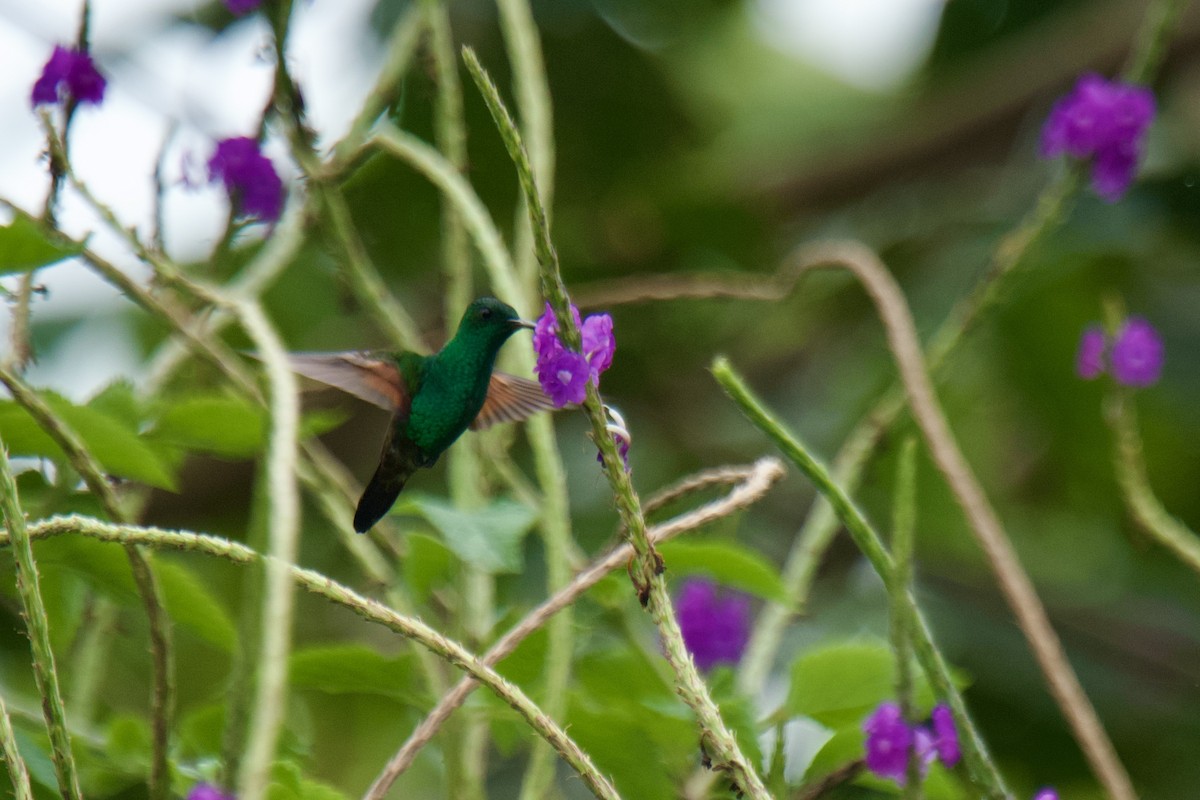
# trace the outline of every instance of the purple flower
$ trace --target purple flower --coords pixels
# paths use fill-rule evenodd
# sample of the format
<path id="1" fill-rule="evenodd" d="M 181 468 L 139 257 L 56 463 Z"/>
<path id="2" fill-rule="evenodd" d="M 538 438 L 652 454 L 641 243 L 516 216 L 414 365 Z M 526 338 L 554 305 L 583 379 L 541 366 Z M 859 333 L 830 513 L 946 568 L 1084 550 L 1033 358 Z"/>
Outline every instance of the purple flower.
<path id="1" fill-rule="evenodd" d="M 884 702 L 864 722 L 863 729 L 867 736 L 865 744 L 866 754 L 866 764 L 869 770 L 880 777 L 893 779 L 901 783 L 905 781 L 909 751 L 914 745 L 914 731 L 903 717 L 900 707 L 893 702 Z"/>
<path id="2" fill-rule="evenodd" d="M 1033 800 L 1059 800 L 1059 795 L 1053 788 L 1045 787 L 1036 792 L 1032 799 Z"/>
<path id="3" fill-rule="evenodd" d="M 88 52 L 56 46 L 41 75 L 34 84 L 31 94 L 31 102 L 34 107 L 45 104 L 54 104 L 71 98 L 80 103 L 99 104 L 103 99 L 106 81 L 96 68 Z"/>
<path id="4" fill-rule="evenodd" d="M 933 709 L 931 715 L 932 746 L 936 753 L 937 757 L 946 767 L 951 768 L 957 764 L 961 757 L 961 753 L 956 729 L 952 713 L 948 706 L 943 703 L 939 703 Z"/>
<path id="5" fill-rule="evenodd" d="M 580 329 L 583 348 L 582 354 L 568 350 L 558 337 L 558 320 L 550 304 L 546 302 L 545 311 L 536 324 L 533 336 L 533 345 L 537 359 L 535 370 L 543 389 L 558 407 L 571 403 L 580 403 L 585 398 L 588 379 L 598 385 L 599 375 L 611 366 L 615 347 L 612 318 L 607 314 L 593 315 L 581 322 L 578 309 L 572 305 L 571 311 L 576 327 Z"/>
<path id="6" fill-rule="evenodd" d="M 199 783 L 190 790 L 187 796 L 186 800 L 236 800 L 236 796 L 231 793 L 224 793 L 214 786 L 207 783 Z"/>
<path id="7" fill-rule="evenodd" d="M 704 579 L 688 579 L 682 585 L 676 598 L 676 610 L 684 642 L 700 670 L 708 670 L 721 663 L 737 664 L 748 642 L 750 631 L 750 599 L 737 593 L 719 593 L 714 582 Z"/>
<path id="8" fill-rule="evenodd" d="M 260 152 L 258 142 L 249 136 L 221 139 L 208 163 L 209 177 L 211 181 L 222 180 L 239 214 L 270 222 L 276 221 L 281 213 L 283 201 L 283 190 L 282 183 L 271 161 Z"/>
<path id="9" fill-rule="evenodd" d="M 1147 387 L 1157 382 L 1161 374 L 1164 359 L 1163 344 L 1157 332 L 1147 321 L 1139 317 L 1130 317 L 1119 329 L 1113 341 L 1110 357 L 1113 376 L 1121 384 L 1133 387 Z"/>
<path id="10" fill-rule="evenodd" d="M 1122 385 L 1138 388 L 1151 386 L 1159 380 L 1164 362 L 1164 349 L 1162 341 L 1154 327 L 1141 317 L 1130 317 L 1120 327 L 1110 343 L 1108 337 L 1098 325 L 1089 326 L 1082 335 L 1076 362 L 1077 373 L 1084 379 L 1092 379 L 1107 371 Z"/>
<path id="11" fill-rule="evenodd" d="M 1154 96 L 1149 89 L 1116 81 L 1108 81 L 1097 75 L 1089 74 L 1081 77 L 1073 91 L 1055 103 L 1043 129 L 1040 150 L 1042 156 L 1048 158 L 1066 154 L 1078 159 L 1092 159 L 1092 185 L 1098 195 L 1111 203 L 1121 198 L 1134 178 L 1145 132 L 1152 121 L 1155 111 Z"/>
<path id="12" fill-rule="evenodd" d="M 240 16 L 244 15 L 258 8 L 262 0 L 223 0 L 229 11 L 235 15 Z"/>
<path id="13" fill-rule="evenodd" d="M 1095 379 L 1105 371 L 1105 352 L 1107 345 L 1107 339 L 1104 330 L 1098 325 L 1090 325 L 1082 334 L 1076 360 L 1076 370 L 1078 375 L 1085 380 Z"/>
<path id="14" fill-rule="evenodd" d="M 580 403 L 585 399 L 590 372 L 586 358 L 581 354 L 560 347 L 550 358 L 545 359 L 539 358 L 535 369 L 543 389 L 558 408 L 573 403 Z"/>
<path id="15" fill-rule="evenodd" d="M 929 726 L 911 726 L 903 717 L 900 707 L 894 702 L 883 702 L 864 722 L 866 761 L 868 769 L 879 777 L 890 778 L 901 784 L 905 782 L 910 751 L 915 751 L 922 776 L 934 760 L 939 760 L 948 768 L 955 766 L 962 756 L 951 710 L 944 704 L 934 706 Z"/>
<path id="16" fill-rule="evenodd" d="M 609 314 L 590 315 L 581 326 L 581 335 L 583 352 L 589 364 L 593 380 L 598 381 L 599 375 L 608 369 L 611 365 L 615 349 L 615 339 L 613 333 L 613 320 Z"/>

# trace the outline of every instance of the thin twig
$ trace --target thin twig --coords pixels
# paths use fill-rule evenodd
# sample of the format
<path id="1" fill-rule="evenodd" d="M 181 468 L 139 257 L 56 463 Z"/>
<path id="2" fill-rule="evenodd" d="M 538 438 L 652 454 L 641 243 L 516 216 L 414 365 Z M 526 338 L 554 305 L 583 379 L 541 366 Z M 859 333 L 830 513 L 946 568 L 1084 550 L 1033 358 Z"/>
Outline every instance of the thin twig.
<path id="1" fill-rule="evenodd" d="M 590 759 L 564 731 L 544 714 L 524 693 L 456 642 L 445 637 L 418 619 L 401 614 L 377 601 L 368 598 L 320 573 L 289 564 L 285 566 L 295 583 L 306 591 L 344 607 L 366 620 L 381 625 L 414 641 L 484 684 L 522 716 L 540 736 L 550 741 L 566 762 L 573 768 L 596 797 L 608 800 L 618 800 L 619 796 L 606 777 L 600 774 Z M 270 563 L 273 559 L 241 544 L 210 535 L 140 526 L 107 524 L 88 517 L 73 515 L 41 521 L 29 527 L 27 541 L 62 535 L 77 534 L 101 541 L 135 544 L 205 554 L 239 564 Z M 13 541 L 7 534 L 0 537 L 0 547 Z"/>
<path id="2" fill-rule="evenodd" d="M 0 440 L 0 505 L 6 525 L 7 538 L 13 545 L 17 587 L 23 614 L 30 637 L 34 676 L 42 701 L 42 708 L 50 739 L 51 755 L 60 792 L 67 800 L 82 800 L 76 765 L 73 757 L 53 651 L 51 647 L 48 620 L 24 512 L 20 505 L 15 481 L 11 470 L 5 445 Z"/>
<path id="3" fill-rule="evenodd" d="M 885 584 L 891 581 L 894 566 L 880 536 L 846 492 L 830 474 L 827 468 L 755 398 L 724 357 L 714 361 L 712 369 L 715 378 L 751 421 L 772 439 L 788 459 L 800 469 L 827 501 L 854 541 Z M 961 739 L 964 761 L 980 795 L 991 800 L 1010 800 L 1010 795 L 998 770 L 988 755 L 984 742 L 968 713 L 960 693 L 954 684 L 949 667 L 935 644 L 930 630 L 910 593 L 896 598 L 902 603 L 916 656 L 934 689 L 951 707 Z"/>
<path id="4" fill-rule="evenodd" d="M 1114 434 L 1113 460 L 1115 471 L 1127 509 L 1142 530 L 1171 552 L 1193 571 L 1200 573 L 1200 537 L 1164 507 L 1155 494 L 1147 476 L 1141 438 L 1138 432 L 1136 415 L 1132 400 L 1127 391 L 1116 389 L 1108 400 L 1105 416 Z"/>
<path id="5" fill-rule="evenodd" d="M 748 467 L 727 467 L 704 472 L 669 490 L 672 498 L 681 497 L 684 491 L 732 483 L 734 487 L 726 496 L 648 529 L 647 534 L 656 544 L 725 517 L 758 501 L 783 475 L 783 467 L 777 458 L 765 457 Z M 612 572 L 625 567 L 635 551 L 627 541 L 579 573 L 567 586 L 532 610 L 498 640 L 481 659 L 484 664 L 494 665 L 511 653 L 526 637 L 543 626 L 562 609 L 569 607 L 590 588 Z M 383 800 L 395 780 L 412 764 L 420 750 L 429 742 L 454 711 L 462 704 L 479 683 L 466 677 L 439 700 L 437 704 L 416 728 L 364 795 L 363 800 Z"/>
<path id="6" fill-rule="evenodd" d="M 152 721 L 152 759 L 149 786 L 153 800 L 164 800 L 169 790 L 169 735 L 174 704 L 174 675 L 170 623 L 163 603 L 162 592 L 147 555 L 135 546 L 127 546 L 126 552 L 134 579 L 148 621 L 153 669 L 151 697 Z M 0 382 L 6 386 L 14 399 L 64 452 L 71 464 L 112 520 L 119 522 L 130 521 L 101 466 L 75 431 L 50 408 L 46 403 L 22 378 L 0 365 Z"/>
<path id="7" fill-rule="evenodd" d="M 279 731 L 285 713 L 287 680 L 287 656 L 290 643 L 293 606 L 292 575 L 288 565 L 294 563 L 298 546 L 299 502 L 295 473 L 299 411 L 295 378 L 280 340 L 256 302 L 238 300 L 233 306 L 257 348 L 269 378 L 271 427 L 267 457 L 267 471 L 270 556 L 266 563 L 267 569 L 261 628 L 262 637 L 257 693 L 251 718 L 246 757 L 241 774 L 238 797 L 244 800 L 258 800 L 265 795 Z"/>
<path id="8" fill-rule="evenodd" d="M 0 696 L 0 746 L 2 750 L 5 764 L 13 786 L 14 800 L 33 800 L 33 796 L 27 766 L 18 749 L 10 718 L 2 696 Z"/>
<path id="9" fill-rule="evenodd" d="M 911 632 L 908 625 L 908 615 L 905 611 L 906 599 L 911 593 L 912 566 L 916 509 L 916 440 L 910 436 L 902 444 L 896 474 L 893 508 L 892 547 L 893 571 L 887 584 L 889 595 L 891 641 L 896 661 L 896 695 L 905 720 L 910 724 L 916 721 L 911 661 Z M 909 749 L 903 800 L 920 800 L 922 783 L 920 755 L 916 746 Z"/>
<path id="10" fill-rule="evenodd" d="M 910 311 L 897 284 L 875 253 L 855 242 L 834 242 L 813 245 L 798 252 L 793 263 L 799 268 L 810 269 L 834 265 L 848 269 L 859 279 L 877 308 L 906 391 L 910 407 L 933 458 L 956 497 L 1037 660 L 1049 688 L 1102 785 L 1115 800 L 1130 800 L 1136 797 L 1132 784 L 1071 666 L 1028 575 L 1024 572 L 999 520 L 958 447 L 934 393 Z"/>
<path id="11" fill-rule="evenodd" d="M 744 755 L 738 741 L 724 721 L 684 642 L 663 575 L 662 561 L 647 536 L 640 501 L 612 436 L 607 431 L 608 420 L 595 381 L 589 381 L 583 408 L 592 425 L 592 437 L 600 452 L 603 465 L 634 553 L 630 569 L 635 588 L 660 632 L 665 656 L 674 673 L 676 692 L 695 713 L 701 736 L 701 747 L 710 755 L 714 770 L 725 772 L 738 790 L 757 800 L 770 797 L 755 768 Z M 548 219 L 522 139 L 495 86 L 470 48 L 463 48 L 465 64 L 482 95 L 515 166 L 530 215 L 539 265 L 542 292 L 559 318 L 559 336 L 570 349 L 581 350 L 581 337 L 570 312 L 570 301 L 561 277 L 557 255 L 550 235 Z"/>

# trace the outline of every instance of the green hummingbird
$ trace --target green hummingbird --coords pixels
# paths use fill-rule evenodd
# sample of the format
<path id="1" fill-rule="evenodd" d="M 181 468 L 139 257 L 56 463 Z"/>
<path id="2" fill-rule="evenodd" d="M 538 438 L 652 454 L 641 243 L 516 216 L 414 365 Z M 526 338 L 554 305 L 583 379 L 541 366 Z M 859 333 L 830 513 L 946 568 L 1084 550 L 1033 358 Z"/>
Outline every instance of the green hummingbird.
<path id="1" fill-rule="evenodd" d="M 341 353 L 301 353 L 289 355 L 292 371 L 358 397 L 393 413 L 377 468 L 358 502 L 353 522 L 355 531 L 363 533 L 387 513 L 415 469 L 433 466 L 443 452 L 469 428 L 479 430 L 501 422 L 518 421 L 554 407 L 537 382 L 493 370 L 499 349 L 515 331 L 535 325 L 520 318 L 514 308 L 490 296 L 474 300 L 467 308 L 453 337 L 439 352 L 427 356 L 407 351 L 396 353 L 345 352 Z"/>

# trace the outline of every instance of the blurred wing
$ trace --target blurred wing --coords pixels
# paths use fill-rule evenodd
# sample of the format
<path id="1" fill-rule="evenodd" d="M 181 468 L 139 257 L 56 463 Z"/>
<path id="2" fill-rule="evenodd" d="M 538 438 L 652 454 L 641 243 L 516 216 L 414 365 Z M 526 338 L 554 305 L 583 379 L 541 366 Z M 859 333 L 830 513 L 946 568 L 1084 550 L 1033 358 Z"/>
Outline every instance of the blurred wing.
<path id="1" fill-rule="evenodd" d="M 398 366 L 390 359 L 378 358 L 362 352 L 343 352 L 339 353 L 289 353 L 289 364 L 292 370 L 298 374 L 350 394 L 386 410 L 394 412 L 407 403 L 407 393 Z"/>
<path id="2" fill-rule="evenodd" d="M 470 426 L 471 430 L 480 430 L 499 423 L 521 421 L 540 411 L 554 410 L 555 406 L 537 382 L 500 372 L 494 372 L 491 377 L 487 396 L 480 412 Z"/>

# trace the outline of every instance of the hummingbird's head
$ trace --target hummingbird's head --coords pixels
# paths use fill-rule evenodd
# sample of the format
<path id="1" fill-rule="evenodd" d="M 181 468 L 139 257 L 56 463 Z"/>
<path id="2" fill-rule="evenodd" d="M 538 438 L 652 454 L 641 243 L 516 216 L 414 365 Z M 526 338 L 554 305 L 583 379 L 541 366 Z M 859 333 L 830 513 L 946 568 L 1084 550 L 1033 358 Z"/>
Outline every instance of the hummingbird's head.
<path id="1" fill-rule="evenodd" d="M 474 300 L 467 308 L 460 323 L 458 335 L 466 335 L 475 340 L 491 341 L 500 344 L 518 329 L 535 327 L 532 323 L 523 320 L 511 306 L 493 297 L 485 297 Z"/>

